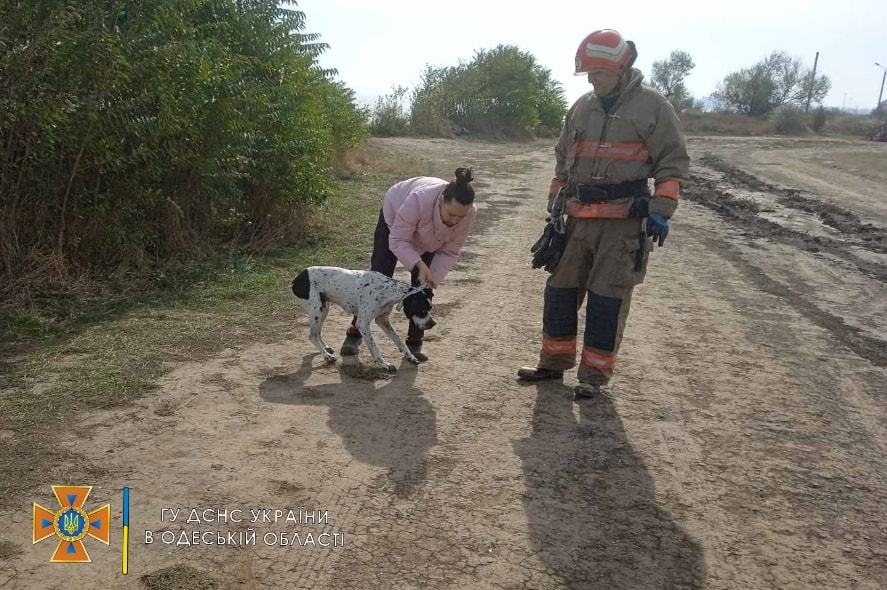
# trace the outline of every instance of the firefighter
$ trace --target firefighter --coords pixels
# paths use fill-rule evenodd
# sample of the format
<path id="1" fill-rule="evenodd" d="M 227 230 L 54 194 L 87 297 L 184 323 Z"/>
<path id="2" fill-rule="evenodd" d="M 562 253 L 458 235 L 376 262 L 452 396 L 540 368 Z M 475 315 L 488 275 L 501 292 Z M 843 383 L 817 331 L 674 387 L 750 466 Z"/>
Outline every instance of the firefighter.
<path id="1" fill-rule="evenodd" d="M 605 29 L 591 33 L 581 42 L 575 57 L 575 75 L 586 75 L 594 90 L 580 97 L 569 110 L 556 148 L 555 176 L 550 183 L 549 208 L 560 191 L 565 191 L 568 238 L 561 260 L 547 280 L 544 295 L 542 348 L 537 366 L 519 368 L 518 378 L 529 381 L 563 378 L 564 371 L 576 365 L 579 308 L 586 299 L 586 320 L 574 396 L 580 398 L 596 397 L 612 378 L 634 287 L 644 281 L 650 249 L 655 241 L 662 247 L 669 230 L 668 221 L 677 207 L 680 187 L 688 177 L 689 157 L 679 119 L 665 96 L 642 84 L 643 74 L 632 66 L 637 57 L 636 46 L 615 30 Z M 651 196 L 649 179 L 654 179 Z"/>

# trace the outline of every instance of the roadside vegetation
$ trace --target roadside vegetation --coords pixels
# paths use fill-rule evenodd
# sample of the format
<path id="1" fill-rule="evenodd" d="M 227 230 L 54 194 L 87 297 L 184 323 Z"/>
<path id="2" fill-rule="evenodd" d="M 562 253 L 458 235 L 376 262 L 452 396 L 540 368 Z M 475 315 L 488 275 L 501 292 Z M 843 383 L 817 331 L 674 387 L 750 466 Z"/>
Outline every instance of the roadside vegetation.
<path id="1" fill-rule="evenodd" d="M 327 47 L 306 29 L 303 13 L 267 0 L 124 1 L 112 3 L 96 0 L 22 5 L 11 0 L 0 0 L 0 175 L 0 257 L 3 279 L 0 289 L 3 301 L 42 309 L 44 301 L 153 290 L 176 290 L 200 263 L 245 264 L 250 255 L 304 238 L 309 212 L 325 205 L 337 186 L 329 170 L 367 136 L 366 114 L 355 103 L 353 92 L 318 66 L 317 58 Z M 2 311 L 0 333 L 9 338 L 9 329 L 39 330 L 39 317 L 9 315 L 8 307 Z"/>
<path id="2" fill-rule="evenodd" d="M 470 61 L 447 67 L 426 67 L 419 84 L 410 94 L 406 87 L 397 87 L 388 95 L 379 98 L 371 116 L 371 128 L 374 135 L 383 136 L 406 135 L 431 136 L 449 136 L 469 133 L 498 138 L 525 139 L 537 136 L 551 136 L 560 130 L 567 107 L 562 85 L 553 78 L 551 71 L 538 65 L 534 56 L 514 46 L 501 45 L 491 50 L 478 50 Z"/>
<path id="3" fill-rule="evenodd" d="M 376 136 L 430 136 L 449 137 L 474 134 L 484 137 L 519 138 L 528 136 L 553 137 L 558 133 L 567 107 L 562 89 L 547 70 L 537 65 L 533 57 L 512 46 L 500 46 L 493 50 L 477 52 L 472 60 L 450 67 L 427 67 L 418 88 L 411 90 L 400 85 L 379 99 L 370 110 L 371 133 Z M 645 82 L 666 96 L 678 113 L 687 134 L 712 134 L 746 136 L 817 136 L 850 139 L 874 139 L 887 108 L 865 115 L 854 115 L 827 108 L 821 105 L 831 86 L 829 78 L 806 67 L 801 60 L 783 51 L 774 51 L 756 64 L 727 75 L 714 91 L 704 99 L 691 95 L 685 83 L 696 65 L 687 51 L 673 50 L 667 58 L 653 62 Z"/>

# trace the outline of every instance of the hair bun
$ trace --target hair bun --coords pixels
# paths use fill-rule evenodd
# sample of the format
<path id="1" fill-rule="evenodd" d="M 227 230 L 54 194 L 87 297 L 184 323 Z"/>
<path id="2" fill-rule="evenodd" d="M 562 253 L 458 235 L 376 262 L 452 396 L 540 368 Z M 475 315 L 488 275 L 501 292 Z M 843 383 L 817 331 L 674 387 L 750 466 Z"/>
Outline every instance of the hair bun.
<path id="1" fill-rule="evenodd" d="M 468 184 L 473 180 L 471 168 L 457 168 L 455 172 L 455 184 Z"/>

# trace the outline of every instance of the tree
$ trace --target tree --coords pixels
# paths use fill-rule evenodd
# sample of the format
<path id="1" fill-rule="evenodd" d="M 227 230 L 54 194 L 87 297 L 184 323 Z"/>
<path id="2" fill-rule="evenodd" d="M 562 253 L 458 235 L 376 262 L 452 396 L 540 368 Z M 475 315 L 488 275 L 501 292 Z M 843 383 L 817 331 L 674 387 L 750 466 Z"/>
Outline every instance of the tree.
<path id="1" fill-rule="evenodd" d="M 813 102 L 820 104 L 827 94 L 831 85 L 829 78 L 824 75 L 819 75 L 814 78 L 812 70 L 804 68 L 799 58 L 792 58 L 786 52 L 775 52 L 754 66 L 727 75 L 713 96 L 723 108 L 751 115 L 760 116 L 767 115 L 780 106 L 800 108 L 806 104 L 809 96 Z"/>
<path id="2" fill-rule="evenodd" d="M 686 51 L 674 50 L 667 60 L 658 60 L 653 62 L 650 85 L 664 95 L 678 112 L 694 107 L 697 102 L 687 89 L 684 83 L 685 79 L 696 66 L 690 55 Z"/>
<path id="3" fill-rule="evenodd" d="M 253 248 L 298 235 L 306 209 L 324 200 L 334 187 L 325 170 L 343 150 L 360 142 L 366 134 L 365 114 L 355 105 L 353 93 L 317 64 L 326 47 L 317 34 L 305 32 L 305 14 L 273 0 L 198 0 L 22 2 L 0 0 L 0 275 L 5 281 L 0 294 L 16 290 L 15 280 L 66 284 L 70 272 L 113 272 L 162 266 L 169 261 L 228 250 L 231 243 Z"/>
<path id="4" fill-rule="evenodd" d="M 440 122 L 447 121 L 458 126 L 487 133 L 499 133 L 516 136 L 545 127 L 551 129 L 559 128 L 567 110 L 562 86 L 551 75 L 550 71 L 540 66 L 532 55 L 510 45 L 500 45 L 493 49 L 476 51 L 471 62 L 442 68 L 426 67 L 421 83 L 414 93 L 411 108 L 413 128 L 418 131 L 436 128 Z"/>

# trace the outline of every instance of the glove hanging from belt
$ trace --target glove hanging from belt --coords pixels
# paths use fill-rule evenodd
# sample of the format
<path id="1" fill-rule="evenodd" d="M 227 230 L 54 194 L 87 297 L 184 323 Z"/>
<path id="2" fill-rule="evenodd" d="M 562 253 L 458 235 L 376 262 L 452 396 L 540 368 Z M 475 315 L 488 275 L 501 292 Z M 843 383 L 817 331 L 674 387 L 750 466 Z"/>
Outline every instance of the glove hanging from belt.
<path id="1" fill-rule="evenodd" d="M 549 273 L 553 272 L 559 263 L 566 247 L 567 242 L 566 229 L 563 214 L 567 190 L 563 187 L 556 196 L 552 204 L 551 211 L 542 235 L 529 250 L 533 254 L 532 263 L 532 268 L 543 268 Z"/>

